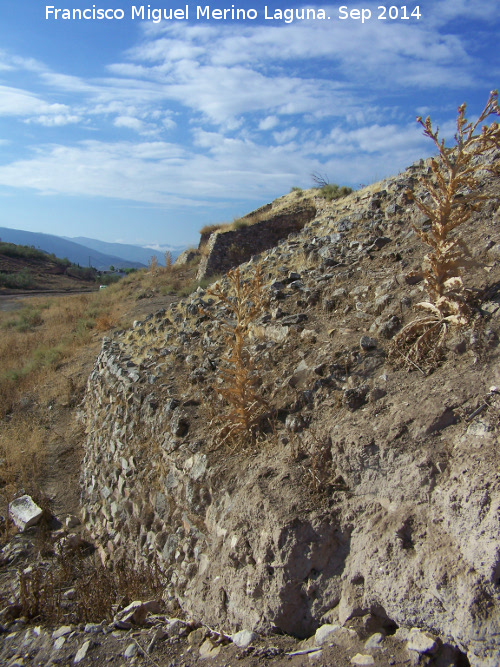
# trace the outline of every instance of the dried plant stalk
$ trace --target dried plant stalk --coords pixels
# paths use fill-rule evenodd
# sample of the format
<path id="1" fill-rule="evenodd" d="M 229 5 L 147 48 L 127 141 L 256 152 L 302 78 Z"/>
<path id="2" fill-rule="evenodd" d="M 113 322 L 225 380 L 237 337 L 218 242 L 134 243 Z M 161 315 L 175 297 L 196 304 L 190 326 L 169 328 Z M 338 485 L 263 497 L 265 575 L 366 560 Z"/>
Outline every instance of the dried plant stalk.
<path id="1" fill-rule="evenodd" d="M 239 267 L 227 273 L 229 287 L 226 291 L 218 282 L 206 292 L 217 299 L 225 308 L 230 318 L 226 320 L 205 311 L 223 330 L 228 351 L 222 359 L 223 365 L 218 374 L 223 384 L 215 389 L 230 407 L 223 417 L 224 423 L 219 432 L 220 441 L 231 440 L 236 441 L 247 434 L 253 436 L 261 415 L 267 404 L 259 393 L 260 374 L 256 358 L 250 353 L 248 346 L 250 327 L 265 308 L 266 303 L 263 291 L 261 270 L 259 266 L 251 280 L 243 281 Z"/>
<path id="2" fill-rule="evenodd" d="M 463 283 L 461 273 L 470 254 L 464 241 L 459 232 L 450 238 L 449 234 L 469 220 L 473 212 L 478 211 L 487 196 L 479 193 L 478 171 L 495 171 L 496 167 L 479 159 L 487 150 L 495 146 L 500 148 L 500 125 L 483 126 L 480 134 L 476 133 L 479 126 L 492 114 L 500 116 L 498 104 L 498 91 L 491 92 L 485 107 L 475 123 L 469 122 L 465 116 L 467 104 L 462 104 L 458 109 L 456 140 L 456 147 L 446 148 L 444 139 L 439 140 L 439 129 L 433 130 L 430 116 L 424 122 L 420 116 L 416 119 L 424 129 L 424 134 L 432 139 L 440 154 L 431 160 L 432 180 L 423 177 L 419 179 L 430 196 L 430 202 L 415 196 L 410 190 L 407 194 L 430 221 L 430 230 L 426 231 L 412 225 L 418 235 L 432 250 L 426 257 L 430 267 L 425 273 L 425 284 L 430 301 L 418 305 L 437 317 L 447 317 L 451 323 L 464 323 Z"/>
<path id="3" fill-rule="evenodd" d="M 427 193 L 426 198 L 418 197 L 412 190 L 405 193 L 431 222 L 428 231 L 411 224 L 413 228 L 423 242 L 432 249 L 425 257 L 428 267 L 423 271 L 428 300 L 416 305 L 428 314 L 408 324 L 394 339 L 391 352 L 407 357 L 412 363 L 427 357 L 438 359 L 449 325 L 465 325 L 470 317 L 462 274 L 470 259 L 470 253 L 458 228 L 468 221 L 473 213 L 480 210 L 482 203 L 488 197 L 479 192 L 480 183 L 478 171 L 498 172 L 498 165 L 486 163 L 482 157 L 487 150 L 494 147 L 500 148 L 500 127 L 497 122 L 483 127 L 478 134 L 478 128 L 491 115 L 500 116 L 497 90 L 491 92 L 486 105 L 475 123 L 469 122 L 466 117 L 466 103 L 458 107 L 456 145 L 450 148 L 445 147 L 445 140 L 439 138 L 439 129 L 433 129 L 430 117 L 417 119 L 424 129 L 424 135 L 431 138 L 438 150 L 438 156 L 431 160 L 432 178 L 421 176 L 419 180 Z"/>

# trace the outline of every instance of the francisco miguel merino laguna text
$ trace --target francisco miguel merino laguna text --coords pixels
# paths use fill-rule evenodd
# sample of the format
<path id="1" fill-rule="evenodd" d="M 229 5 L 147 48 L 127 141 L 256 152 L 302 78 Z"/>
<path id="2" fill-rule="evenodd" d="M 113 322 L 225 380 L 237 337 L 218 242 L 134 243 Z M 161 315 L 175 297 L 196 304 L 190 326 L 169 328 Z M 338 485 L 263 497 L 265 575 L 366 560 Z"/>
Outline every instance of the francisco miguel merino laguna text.
<path id="1" fill-rule="evenodd" d="M 120 8 L 97 8 L 94 4 L 91 8 L 82 9 L 76 8 L 71 9 L 46 6 L 45 19 L 50 20 L 120 20 L 125 18 L 125 11 Z M 229 8 L 212 8 L 208 5 L 203 6 L 197 5 L 191 13 L 191 18 L 199 19 L 232 20 L 255 20 L 258 16 L 257 10 L 252 8 L 245 9 L 237 8 L 233 5 Z M 150 20 L 155 23 L 165 20 L 188 20 L 190 16 L 190 6 L 186 4 L 183 8 L 153 8 L 149 5 L 131 6 L 131 19 Z M 295 20 L 312 19 L 329 19 L 323 9 L 302 8 L 298 9 L 273 9 L 264 6 L 264 19 L 284 20 L 288 24 Z"/>

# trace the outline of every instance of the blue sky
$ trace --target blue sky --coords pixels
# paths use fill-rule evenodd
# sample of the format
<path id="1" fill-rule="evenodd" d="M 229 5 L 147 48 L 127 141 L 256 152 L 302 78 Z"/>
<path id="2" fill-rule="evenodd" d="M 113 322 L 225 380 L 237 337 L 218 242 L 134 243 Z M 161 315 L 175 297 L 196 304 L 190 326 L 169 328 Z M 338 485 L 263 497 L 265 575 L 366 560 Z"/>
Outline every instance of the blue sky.
<path id="1" fill-rule="evenodd" d="M 381 2 L 346 3 L 349 11 L 361 7 L 372 10 L 370 20 L 340 19 L 339 5 L 319 5 L 280 1 L 266 5 L 268 17 L 278 9 L 315 8 L 317 19 L 289 21 L 265 18 L 265 2 L 211 3 L 210 9 L 230 7 L 256 11 L 257 19 L 209 20 L 195 17 L 198 3 L 188 2 L 189 19 L 150 21 L 131 18 L 134 3 L 127 0 L 0 0 L 0 226 L 129 243 L 185 245 L 197 243 L 199 230 L 204 224 L 229 221 L 289 191 L 292 186 L 311 187 L 311 172 L 321 172 L 333 182 L 357 187 L 396 173 L 433 150 L 414 118 L 429 114 L 451 140 L 457 106 L 466 100 L 471 118 L 482 109 L 491 89 L 500 87 L 500 0 L 429 0 L 419 3 L 420 19 L 379 19 Z M 123 9 L 124 19 L 69 20 L 46 18 L 46 5 L 61 8 Z M 185 9 L 186 2 L 159 0 L 149 5 L 157 9 Z M 405 5 L 408 16 L 418 5 Z M 329 19 L 319 19 L 321 8 Z"/>

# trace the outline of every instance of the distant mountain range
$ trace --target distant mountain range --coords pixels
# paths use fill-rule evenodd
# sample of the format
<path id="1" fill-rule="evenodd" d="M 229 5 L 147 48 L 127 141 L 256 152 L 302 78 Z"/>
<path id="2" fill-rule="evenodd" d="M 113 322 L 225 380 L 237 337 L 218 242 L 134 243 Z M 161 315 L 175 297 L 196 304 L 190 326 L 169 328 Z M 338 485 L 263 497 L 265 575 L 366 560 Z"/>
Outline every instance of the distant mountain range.
<path id="1" fill-rule="evenodd" d="M 125 260 L 132 262 L 138 262 L 147 267 L 147 265 L 153 255 L 157 257 L 159 264 L 165 265 L 165 251 L 171 251 L 173 261 L 185 248 L 185 246 L 167 246 L 161 251 L 145 247 L 128 244 L 116 243 L 111 243 L 85 237 L 61 237 L 68 240 L 107 255 L 117 256 Z"/>
<path id="2" fill-rule="evenodd" d="M 165 256 L 163 251 L 126 244 L 110 243 L 84 237 L 79 237 L 72 239 L 49 234 L 31 232 L 2 227 L 0 227 L 0 239 L 6 242 L 30 246 L 52 253 L 60 258 L 67 258 L 72 262 L 81 266 L 92 266 L 99 270 L 109 270 L 110 266 L 117 268 L 145 268 L 152 256 L 156 257 L 160 265 L 165 265 Z M 165 247 L 171 252 L 173 260 L 183 251 L 184 247 Z"/>

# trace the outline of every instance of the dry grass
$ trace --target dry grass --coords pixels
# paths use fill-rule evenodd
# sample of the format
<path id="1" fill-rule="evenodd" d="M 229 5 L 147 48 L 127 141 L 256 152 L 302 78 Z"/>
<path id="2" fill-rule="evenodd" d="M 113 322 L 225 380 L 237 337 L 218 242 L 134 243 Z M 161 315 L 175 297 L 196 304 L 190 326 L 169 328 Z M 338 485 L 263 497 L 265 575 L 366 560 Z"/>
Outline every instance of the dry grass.
<path id="1" fill-rule="evenodd" d="M 473 213 L 479 211 L 487 196 L 480 193 L 480 181 L 479 172 L 496 171 L 498 166 L 486 162 L 482 157 L 492 147 L 500 147 L 500 126 L 496 123 L 477 129 L 491 115 L 500 115 L 497 91 L 493 91 L 477 121 L 471 124 L 465 116 L 466 104 L 459 106 L 457 120 L 456 145 L 451 148 L 446 148 L 444 139 L 439 140 L 438 129 L 434 130 L 430 119 L 416 118 L 424 129 L 424 134 L 432 140 L 438 150 L 438 156 L 431 160 L 432 176 L 419 179 L 426 193 L 425 197 L 417 197 L 414 192 L 408 191 L 408 196 L 429 220 L 429 230 L 412 225 L 419 238 L 432 249 L 425 257 L 424 280 L 429 300 L 416 305 L 427 314 L 405 326 L 393 341 L 391 355 L 393 359 L 406 361 L 408 365 L 419 367 L 423 364 L 433 366 L 440 360 L 444 341 L 450 327 L 465 325 L 471 320 L 471 313 L 462 276 L 471 256 L 464 239 L 463 225 L 470 220 Z"/>
<path id="2" fill-rule="evenodd" d="M 223 227 L 227 226 L 227 224 L 225 223 L 217 223 L 213 224 L 206 225 L 199 231 L 200 235 L 207 235 L 211 234 L 216 231 L 217 231 Z"/>
<path id="3" fill-rule="evenodd" d="M 234 231 L 254 225 L 260 222 L 264 219 L 264 215 L 261 213 L 255 213 L 242 217 L 244 218 L 236 218 L 231 222 L 214 224 L 205 226 L 200 230 L 200 234 L 211 234 L 217 231 L 222 233 L 230 231 Z"/>
<path id="4" fill-rule="evenodd" d="M 0 313 L 0 328 L 2 334 L 0 340 L 0 417 L 12 410 L 22 395 L 40 383 L 51 370 L 57 370 L 63 360 L 72 357 L 80 347 L 90 342 L 94 331 L 105 332 L 119 322 L 121 314 L 120 301 L 115 299 L 116 288 L 109 287 L 103 292 L 47 299 L 31 298 L 21 310 L 8 313 Z"/>
<path id="5" fill-rule="evenodd" d="M 23 571 L 20 575 L 20 593 L 19 602 L 22 609 L 22 615 L 31 620 L 58 623 L 100 622 L 104 619 L 110 621 L 118 610 L 133 600 L 160 600 L 164 587 L 164 575 L 156 563 L 146 567 L 126 562 L 120 562 L 109 568 L 104 567 L 97 558 L 88 553 L 84 545 L 81 549 L 56 555 L 56 560 L 47 570 L 47 563 L 36 565 Z M 71 588 L 74 596 L 70 605 L 63 594 Z"/>
<path id="6" fill-rule="evenodd" d="M 48 419 L 47 404 L 57 403 L 64 406 L 73 406 L 83 390 L 85 378 L 76 381 L 65 373 L 64 368 L 82 349 L 93 343 L 97 353 L 98 338 L 93 335 L 106 331 L 120 320 L 122 302 L 117 297 L 117 287 L 113 286 L 101 292 L 46 299 L 28 298 L 20 310 L 0 313 L 0 499 L 3 506 L 11 500 L 21 488 L 33 495 L 37 494 L 39 487 L 39 477 L 52 433 Z"/>
<path id="7" fill-rule="evenodd" d="M 34 493 L 37 486 L 37 478 L 40 468 L 44 451 L 44 443 L 46 436 L 46 430 L 31 414 L 18 416 L 0 426 L 0 458 L 1 462 L 0 483 L 2 495 L 8 499 L 12 498 L 20 486 L 28 493 Z"/>
<path id="8" fill-rule="evenodd" d="M 141 295 L 147 293 L 179 293 L 186 288 L 186 282 L 192 287 L 193 268 L 179 267 L 159 267 L 155 275 L 145 270 L 134 273 L 101 291 L 61 297 L 39 298 L 31 297 L 25 300 L 21 309 L 9 312 L 0 312 L 0 497 L 1 511 L 20 488 L 35 493 L 38 489 L 37 473 L 41 470 L 44 458 L 54 434 L 50 424 L 48 406 L 73 407 L 79 402 L 86 383 L 86 374 L 75 375 L 72 367 L 89 352 L 92 358 L 96 356 L 102 335 L 115 326 L 124 326 L 127 322 L 125 310 Z"/>

